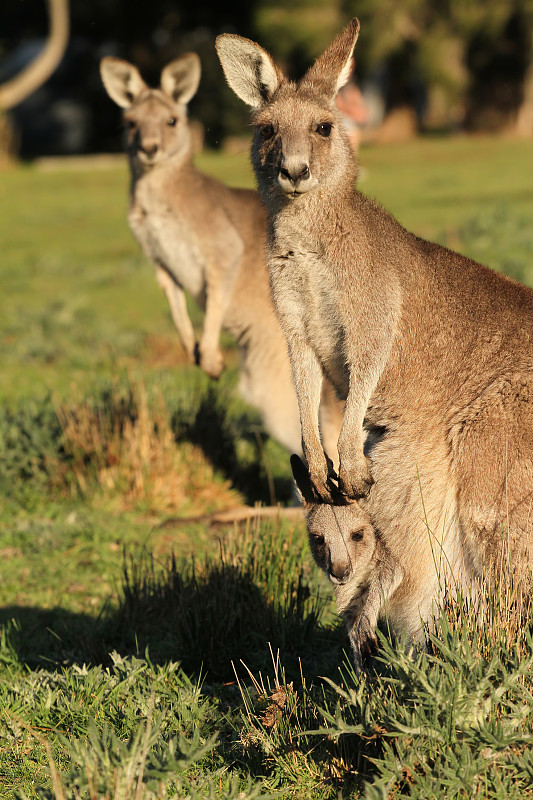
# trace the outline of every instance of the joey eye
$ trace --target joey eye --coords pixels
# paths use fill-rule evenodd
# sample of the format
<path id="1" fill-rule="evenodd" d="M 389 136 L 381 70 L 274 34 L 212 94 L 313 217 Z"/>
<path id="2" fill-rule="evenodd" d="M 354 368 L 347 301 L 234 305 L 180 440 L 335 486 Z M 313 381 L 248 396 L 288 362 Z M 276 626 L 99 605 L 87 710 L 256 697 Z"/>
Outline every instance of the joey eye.
<path id="1" fill-rule="evenodd" d="M 136 128 L 136 124 L 134 120 L 127 120 L 126 124 L 129 130 Z"/>
<path id="2" fill-rule="evenodd" d="M 271 138 L 274 134 L 274 128 L 272 124 L 266 124 L 260 127 L 260 132 L 262 137 L 267 140 Z"/>
<path id="3" fill-rule="evenodd" d="M 323 122 L 325 123 L 320 123 L 317 127 L 317 131 L 321 136 L 325 138 L 329 137 L 332 129 L 332 125 L 331 123 Z"/>
<path id="4" fill-rule="evenodd" d="M 173 127 L 175 126 L 177 122 L 177 118 L 173 116 L 170 116 L 167 120 L 167 124 L 169 127 Z"/>
<path id="5" fill-rule="evenodd" d="M 351 534 L 351 540 L 355 542 L 357 541 L 361 541 L 362 540 L 364 535 L 364 530 L 362 529 L 358 529 L 360 530 L 353 531 Z"/>

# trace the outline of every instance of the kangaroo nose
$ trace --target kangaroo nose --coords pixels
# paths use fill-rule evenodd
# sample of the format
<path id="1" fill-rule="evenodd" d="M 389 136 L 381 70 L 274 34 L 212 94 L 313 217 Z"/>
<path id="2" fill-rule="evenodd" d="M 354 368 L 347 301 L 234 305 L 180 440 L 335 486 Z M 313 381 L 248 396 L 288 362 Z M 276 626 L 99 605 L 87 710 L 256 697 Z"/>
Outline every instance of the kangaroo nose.
<path id="1" fill-rule="evenodd" d="M 141 145 L 140 149 L 149 157 L 153 157 L 157 152 L 158 150 L 158 146 L 157 144 L 153 144 L 151 145 Z"/>
<path id="2" fill-rule="evenodd" d="M 309 178 L 310 172 L 308 164 L 302 164 L 292 168 L 282 167 L 280 169 L 280 174 L 287 178 L 290 182 L 294 184 L 301 180 L 305 180 Z"/>

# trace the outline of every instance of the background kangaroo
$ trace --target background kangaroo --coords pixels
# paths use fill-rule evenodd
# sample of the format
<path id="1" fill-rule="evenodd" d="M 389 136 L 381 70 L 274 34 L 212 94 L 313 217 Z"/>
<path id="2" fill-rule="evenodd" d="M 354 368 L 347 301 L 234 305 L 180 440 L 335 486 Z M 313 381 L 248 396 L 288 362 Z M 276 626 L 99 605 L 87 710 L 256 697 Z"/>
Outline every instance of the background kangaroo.
<path id="1" fill-rule="evenodd" d="M 386 212 L 355 189 L 356 168 L 334 104 L 335 95 L 351 74 L 359 24 L 353 20 L 298 83 L 286 79 L 266 51 L 254 42 L 228 33 L 216 39 L 219 56 L 230 87 L 254 110 L 252 161 L 261 193 L 270 210 L 268 257 L 273 297 L 288 344 L 300 409 L 304 451 L 316 497 L 332 505 L 333 474 L 326 461 L 319 435 L 318 414 L 321 381 L 326 374 L 347 406 L 338 445 L 340 487 L 349 497 L 362 497 L 360 503 L 388 547 L 391 543 L 404 564 L 418 564 L 398 591 L 408 591 L 409 602 L 402 607 L 401 627 L 414 636 L 444 590 L 448 575 L 461 582 L 497 566 L 506 550 L 514 565 L 531 563 L 533 496 L 533 291 L 464 257 L 409 233 Z M 378 433 L 370 452 L 371 475 L 363 450 L 364 428 Z"/>
<path id="2" fill-rule="evenodd" d="M 101 76 L 108 94 L 124 111 L 131 178 L 129 222 L 134 234 L 155 266 L 157 278 L 168 298 L 174 322 L 191 362 L 198 356 L 200 365 L 211 377 L 218 377 L 224 365 L 218 339 L 222 327 L 236 338 L 240 352 L 240 392 L 245 400 L 260 410 L 267 431 L 290 450 L 302 451 L 297 402 L 292 383 L 286 345 L 272 305 L 265 261 L 265 209 L 256 191 L 231 189 L 196 169 L 192 163 L 191 134 L 187 119 L 187 104 L 196 92 L 200 78 L 200 61 L 196 54 L 189 53 L 167 65 L 162 72 L 160 89 L 149 89 L 134 65 L 120 59 L 106 56 L 101 63 Z M 334 454 L 341 421 L 341 407 L 330 387 L 324 400 L 323 429 Z M 186 306 L 186 290 L 206 312 L 203 333 L 198 346 Z"/>

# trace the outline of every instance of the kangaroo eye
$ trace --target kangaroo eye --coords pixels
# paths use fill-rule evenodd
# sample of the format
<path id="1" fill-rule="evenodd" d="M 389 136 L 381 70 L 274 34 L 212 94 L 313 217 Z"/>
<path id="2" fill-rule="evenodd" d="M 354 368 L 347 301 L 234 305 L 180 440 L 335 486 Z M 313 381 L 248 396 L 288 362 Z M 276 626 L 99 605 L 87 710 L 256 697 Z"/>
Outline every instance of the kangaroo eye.
<path id="1" fill-rule="evenodd" d="M 324 122 L 325 123 L 320 123 L 317 127 L 317 132 L 322 136 L 325 138 L 329 137 L 332 129 L 332 125 L 333 124 Z"/>
<path id="2" fill-rule="evenodd" d="M 137 126 L 136 125 L 135 121 L 131 120 L 127 120 L 126 124 L 129 129 L 133 129 Z"/>
<path id="3" fill-rule="evenodd" d="M 364 531 L 363 529 L 359 529 L 359 530 L 354 531 L 351 533 L 351 537 L 352 541 L 360 541 L 362 540 L 364 535 Z"/>
<path id="4" fill-rule="evenodd" d="M 322 535 L 318 534 L 312 534 L 311 538 L 313 542 L 316 546 L 320 546 L 324 544 L 324 538 Z"/>
<path id="5" fill-rule="evenodd" d="M 175 117 L 172 116 L 167 119 L 167 125 L 171 127 L 173 127 L 176 125 L 177 121 L 176 117 Z"/>
<path id="6" fill-rule="evenodd" d="M 272 124 L 267 124 L 262 126 L 261 126 L 260 130 L 261 136 L 265 139 L 271 139 L 274 134 L 274 128 Z"/>

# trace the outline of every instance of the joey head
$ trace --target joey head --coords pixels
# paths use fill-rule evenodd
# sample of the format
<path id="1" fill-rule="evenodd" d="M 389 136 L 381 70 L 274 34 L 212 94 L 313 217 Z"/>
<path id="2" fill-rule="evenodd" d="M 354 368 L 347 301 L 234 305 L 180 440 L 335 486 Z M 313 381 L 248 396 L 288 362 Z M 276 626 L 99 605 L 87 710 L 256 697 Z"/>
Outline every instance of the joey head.
<path id="1" fill-rule="evenodd" d="M 359 669 L 363 668 L 365 657 L 374 652 L 376 645 L 376 625 L 389 599 L 401 581 L 402 572 L 398 565 L 394 565 L 368 514 L 357 501 L 348 500 L 339 492 L 332 491 L 328 502 L 324 502 L 317 496 L 307 468 L 297 455 L 292 455 L 291 460 L 293 475 L 303 502 L 311 552 L 316 563 L 325 573 L 332 584 L 336 595 L 338 611 L 342 614 L 348 631 L 355 665 Z"/>

